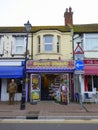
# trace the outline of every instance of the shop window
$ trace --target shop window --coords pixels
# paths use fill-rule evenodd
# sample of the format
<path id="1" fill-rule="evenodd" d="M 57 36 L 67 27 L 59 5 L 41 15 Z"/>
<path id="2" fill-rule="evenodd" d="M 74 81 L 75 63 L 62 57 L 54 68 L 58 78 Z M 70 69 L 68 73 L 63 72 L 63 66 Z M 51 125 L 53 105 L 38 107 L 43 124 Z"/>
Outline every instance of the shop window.
<path id="1" fill-rule="evenodd" d="M 92 91 L 93 86 L 93 82 L 91 81 L 93 81 L 92 76 L 86 76 L 85 79 L 85 91 Z"/>
<path id="2" fill-rule="evenodd" d="M 95 87 L 97 92 L 98 90 L 98 76 L 85 76 L 85 91 L 93 91 L 93 90 Z"/>
<path id="3" fill-rule="evenodd" d="M 22 93 L 22 89 L 23 81 L 22 79 L 15 79 L 15 81 L 17 85 L 17 93 Z M 11 81 L 11 79 L 8 79 L 7 82 L 8 85 Z M 8 93 L 8 88 L 7 91 Z"/>
<path id="4" fill-rule="evenodd" d="M 94 76 L 93 78 L 94 84 L 94 89 L 95 87 L 97 92 L 98 90 L 98 76 Z"/>

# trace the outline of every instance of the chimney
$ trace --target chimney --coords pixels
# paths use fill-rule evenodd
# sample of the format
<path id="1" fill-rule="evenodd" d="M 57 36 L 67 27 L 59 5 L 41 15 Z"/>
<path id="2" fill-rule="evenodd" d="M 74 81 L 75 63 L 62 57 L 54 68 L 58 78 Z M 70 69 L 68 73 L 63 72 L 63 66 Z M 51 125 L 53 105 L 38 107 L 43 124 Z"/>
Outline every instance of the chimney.
<path id="1" fill-rule="evenodd" d="M 65 13 L 64 12 L 64 17 L 65 25 L 69 25 L 67 24 L 73 25 L 73 15 L 72 8 L 70 6 L 69 9 L 67 7 Z"/>

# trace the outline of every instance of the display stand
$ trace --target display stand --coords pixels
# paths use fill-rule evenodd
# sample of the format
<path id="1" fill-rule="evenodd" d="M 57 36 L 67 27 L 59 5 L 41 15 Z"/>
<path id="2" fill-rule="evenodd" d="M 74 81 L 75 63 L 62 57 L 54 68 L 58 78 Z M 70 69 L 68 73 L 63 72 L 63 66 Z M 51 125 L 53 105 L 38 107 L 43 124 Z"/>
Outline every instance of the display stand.
<path id="1" fill-rule="evenodd" d="M 39 100 L 40 102 L 40 84 L 41 80 L 40 82 L 40 76 L 37 74 L 31 74 L 31 82 L 30 87 L 31 85 L 30 98 L 30 103 L 32 104 L 36 104 Z"/>

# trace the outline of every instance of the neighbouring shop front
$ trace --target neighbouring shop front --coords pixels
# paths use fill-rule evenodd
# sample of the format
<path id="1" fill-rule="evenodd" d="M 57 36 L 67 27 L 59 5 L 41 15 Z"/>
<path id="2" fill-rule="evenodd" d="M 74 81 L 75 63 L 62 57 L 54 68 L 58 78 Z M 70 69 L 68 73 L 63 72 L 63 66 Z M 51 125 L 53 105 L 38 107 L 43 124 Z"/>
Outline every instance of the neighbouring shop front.
<path id="1" fill-rule="evenodd" d="M 4 61 L 0 61 L 0 100 L 3 101 L 8 101 L 9 97 L 8 90 L 7 88 L 9 83 L 12 78 L 15 79 L 15 83 L 16 82 L 18 86 L 17 89 L 17 93 L 15 95 L 15 99 L 16 101 L 20 101 L 21 99 L 22 86 L 24 74 L 24 65 L 23 67 L 22 61 L 16 61 L 8 60 L 10 61 L 6 60 L 2 60 Z"/>
<path id="2" fill-rule="evenodd" d="M 74 66 L 74 62 L 72 61 L 67 61 L 49 60 L 42 60 L 36 61 L 32 60 L 28 60 L 27 62 L 26 69 L 28 76 L 29 81 L 27 93 L 27 98 L 30 99 L 31 102 L 38 100 L 60 100 L 57 96 L 57 94 L 59 94 L 60 85 L 64 76 L 66 76 L 66 84 L 68 89 L 68 93 L 67 97 L 68 103 L 69 101 L 74 99 L 74 89 L 73 78 Z"/>
<path id="3" fill-rule="evenodd" d="M 84 72 L 85 70 L 84 83 L 84 92 L 88 92 L 89 94 L 92 93 L 97 93 L 98 91 L 98 60 L 84 60 L 85 65 Z"/>

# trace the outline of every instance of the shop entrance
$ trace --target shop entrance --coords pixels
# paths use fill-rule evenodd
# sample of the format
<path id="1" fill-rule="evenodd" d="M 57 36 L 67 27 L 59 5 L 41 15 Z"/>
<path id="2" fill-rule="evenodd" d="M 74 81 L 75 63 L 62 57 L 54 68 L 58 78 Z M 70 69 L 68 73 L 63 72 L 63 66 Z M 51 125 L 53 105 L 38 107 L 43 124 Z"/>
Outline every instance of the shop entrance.
<path id="1" fill-rule="evenodd" d="M 59 74 L 55 73 L 57 74 L 42 74 L 41 77 L 41 100 L 55 100 L 56 94 L 57 91 L 61 89 L 60 88 L 62 81 L 62 76 L 65 74 Z M 69 79 L 68 80 L 68 85 L 69 87 Z M 67 74 L 65 75 L 68 75 L 68 79 L 69 77 L 69 75 Z M 67 88 L 71 89 L 70 88 L 70 87 Z"/>
<path id="2" fill-rule="evenodd" d="M 66 86 L 67 92 L 66 90 L 67 94 L 67 97 L 68 103 L 74 99 L 74 85 L 72 84 L 73 82 L 72 83 L 73 79 L 73 74 L 71 73 L 42 73 L 40 74 L 31 74 L 31 78 L 30 83 L 31 83 L 30 92 L 30 96 L 31 102 L 42 100 L 57 100 L 55 101 L 59 100 L 59 102 L 61 101 L 58 95 L 58 92 L 61 96 L 62 95 L 61 92 L 61 88 L 64 86 Z"/>
<path id="3" fill-rule="evenodd" d="M 55 98 L 55 93 L 58 88 L 59 90 L 60 84 L 60 79 L 61 81 L 60 76 L 59 74 L 42 74 L 41 81 L 41 100 L 54 100 Z"/>

